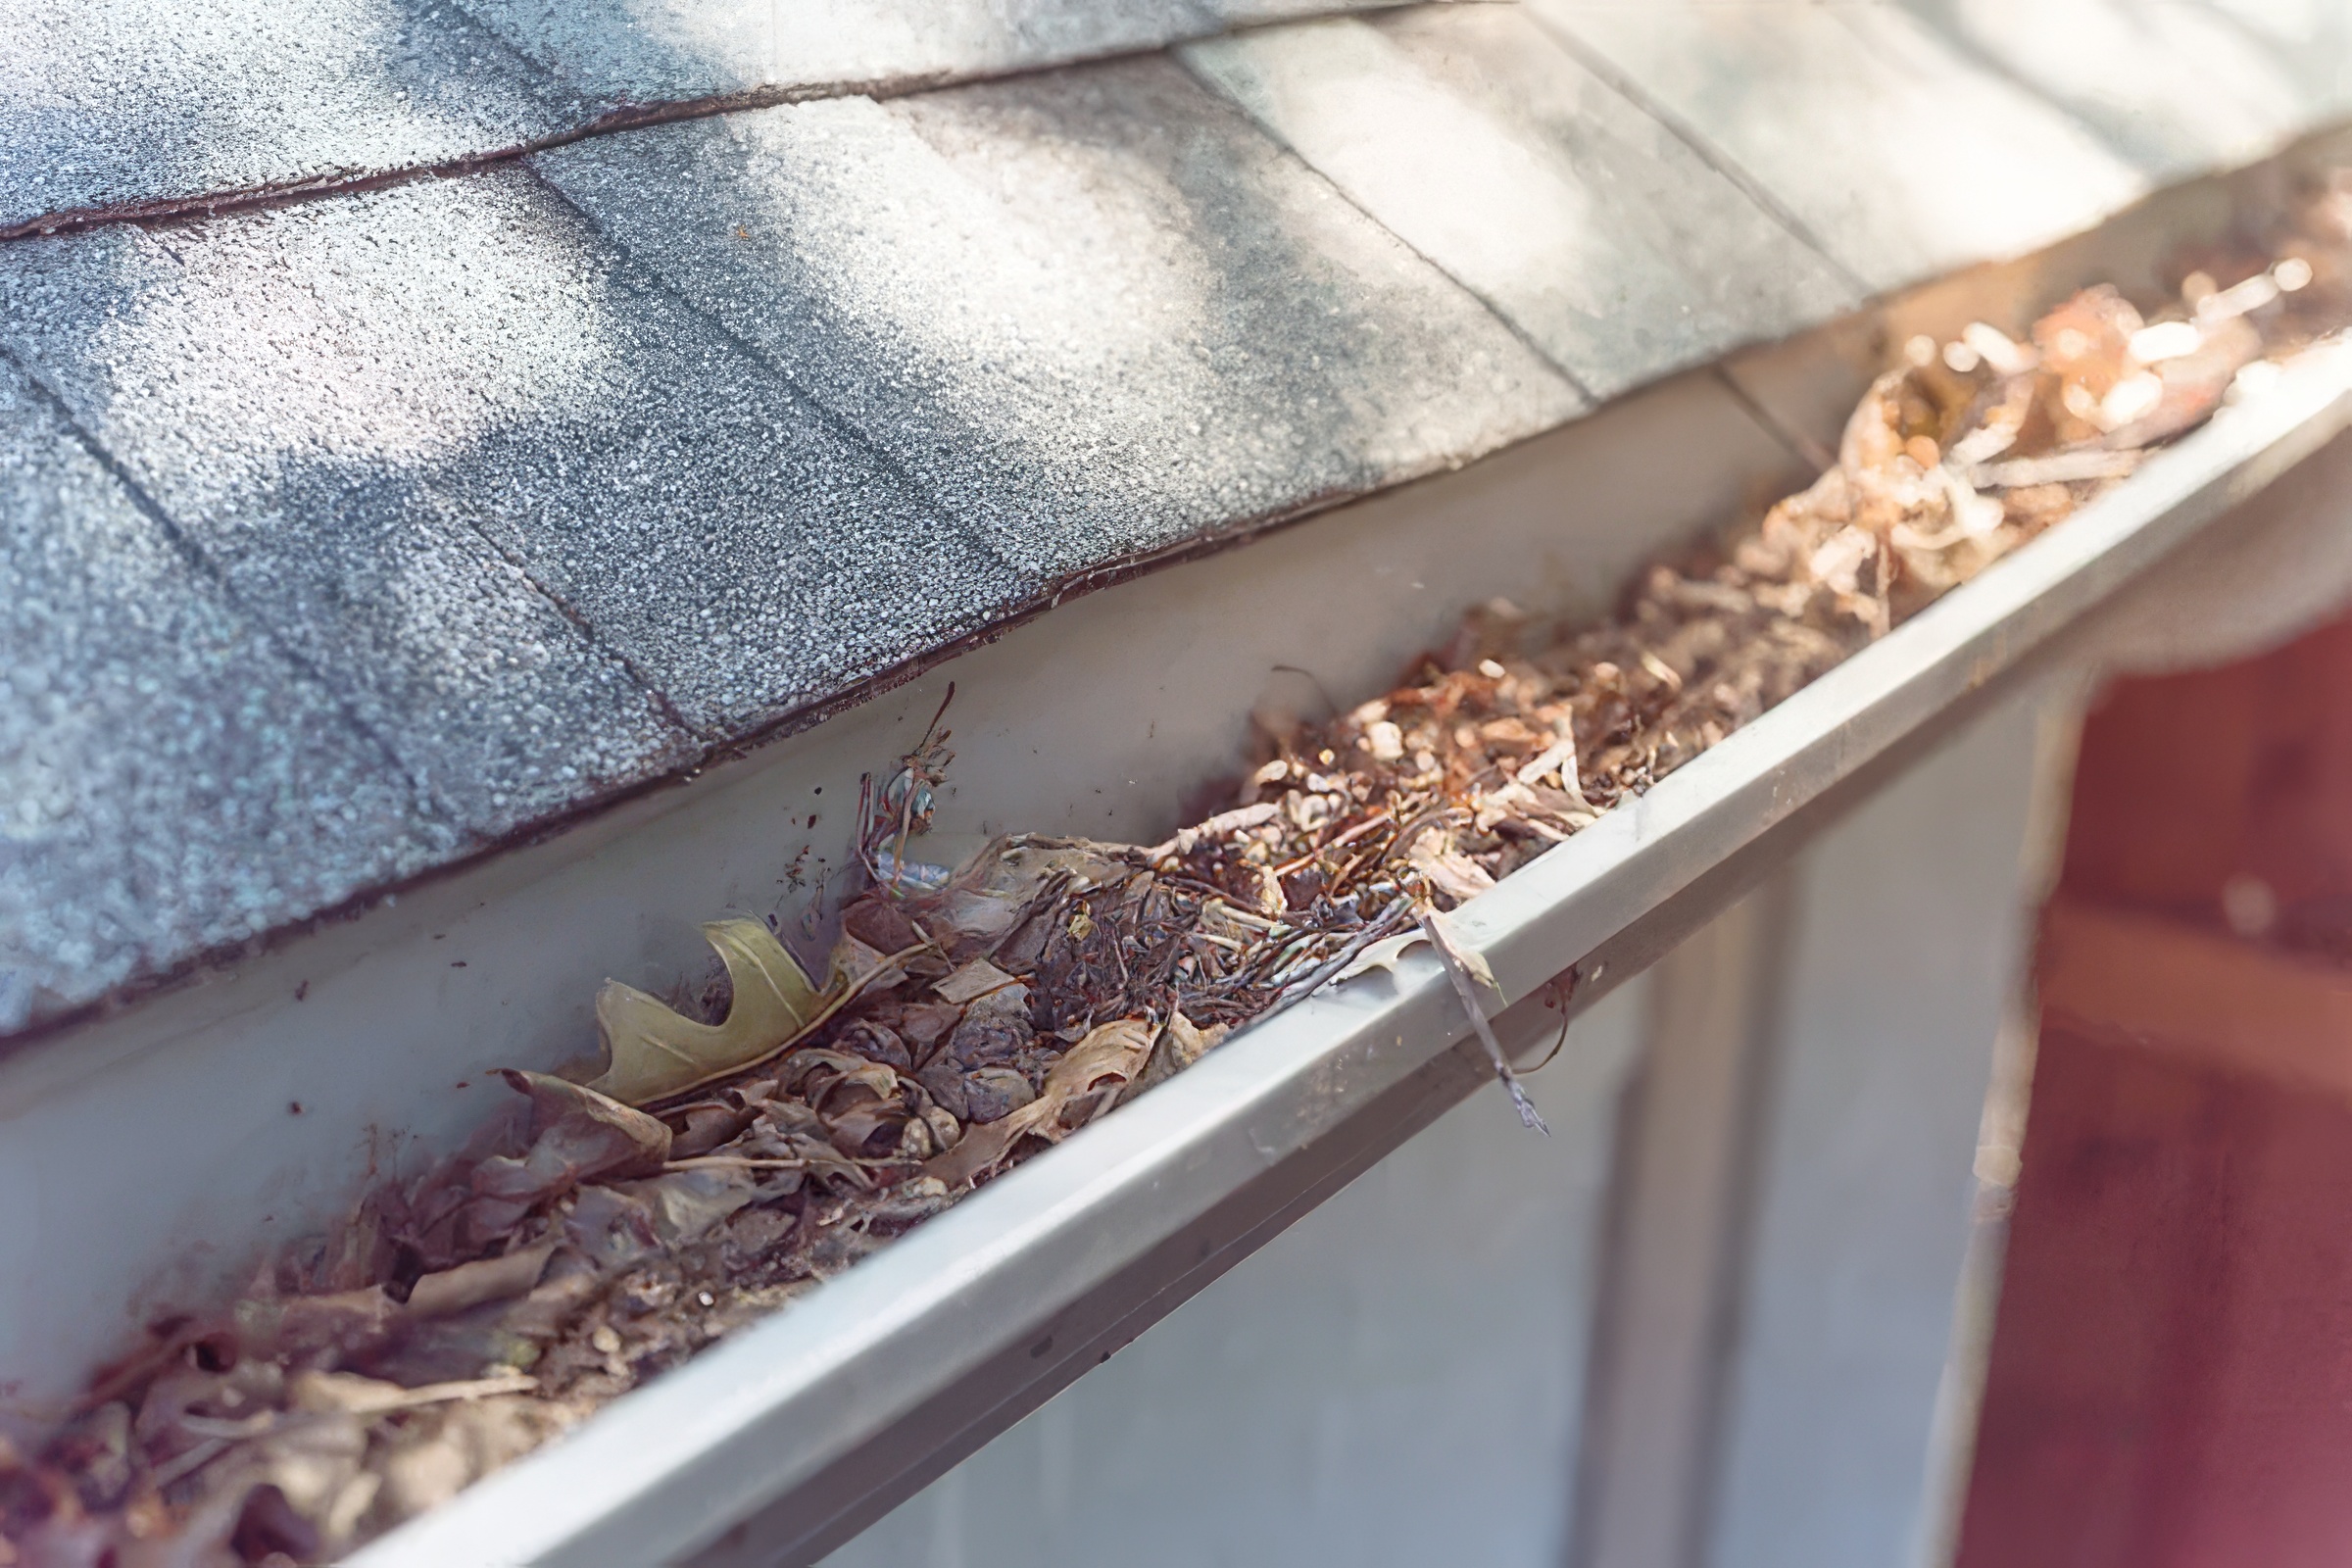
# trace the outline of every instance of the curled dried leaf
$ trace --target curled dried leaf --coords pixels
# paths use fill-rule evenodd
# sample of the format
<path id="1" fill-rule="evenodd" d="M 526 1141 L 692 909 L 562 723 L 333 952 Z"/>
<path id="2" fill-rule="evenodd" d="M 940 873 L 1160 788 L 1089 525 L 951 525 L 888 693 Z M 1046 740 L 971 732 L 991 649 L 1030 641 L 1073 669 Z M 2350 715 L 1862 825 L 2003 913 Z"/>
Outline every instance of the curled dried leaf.
<path id="1" fill-rule="evenodd" d="M 1368 946 L 1333 977 L 1334 983 L 1342 982 L 1376 969 L 1384 969 L 1394 974 L 1406 950 L 1429 939 L 1416 927 L 1383 939 Z"/>
<path id="2" fill-rule="evenodd" d="M 609 981 L 597 999 L 596 1015 L 608 1054 L 609 1067 L 591 1086 L 618 1102 L 640 1105 L 667 1099 L 713 1081 L 776 1054 L 822 1022 L 850 992 L 847 980 L 822 993 L 761 921 L 733 919 L 704 925 L 703 934 L 722 959 L 733 992 L 726 1021 L 710 1025 L 687 1019 L 657 999 L 618 982 Z"/>
<path id="3" fill-rule="evenodd" d="M 1115 1092 L 1136 1080 L 1149 1056 L 1157 1032 L 1142 1020 L 1124 1019 L 1096 1028 L 1070 1049 L 1051 1070 L 1037 1099 L 995 1121 L 968 1129 L 956 1147 L 926 1162 L 923 1173 L 947 1183 L 951 1190 L 962 1188 L 996 1167 L 1022 1137 L 1033 1134 L 1053 1143 L 1069 1130 L 1060 1124 L 1062 1112 L 1072 1102 L 1107 1088 Z"/>
<path id="4" fill-rule="evenodd" d="M 623 1197 L 645 1205 L 655 1235 L 664 1247 L 675 1248 L 691 1242 L 753 1201 L 759 1183 L 759 1173 L 744 1167 L 709 1166 L 667 1173 L 650 1180 L 625 1184 L 617 1190 Z"/>
<path id="5" fill-rule="evenodd" d="M 1143 1071 L 1135 1083 L 1135 1092 L 1141 1093 L 1188 1069 L 1222 1042 L 1230 1031 L 1224 1024 L 1214 1025 L 1205 1031 L 1197 1027 L 1181 1012 L 1175 1012 L 1155 1042 Z"/>
<path id="6" fill-rule="evenodd" d="M 452 1314 L 491 1301 L 521 1296 L 536 1286 L 556 1246 L 551 1242 L 497 1257 L 470 1262 L 420 1277 L 412 1289 L 406 1307 L 412 1317 L 428 1317 Z"/>
<path id="7" fill-rule="evenodd" d="M 526 1207 L 558 1196 L 592 1178 L 614 1178 L 655 1172 L 668 1156 L 672 1135 L 666 1123 L 594 1090 L 544 1074 L 503 1069 L 500 1076 L 513 1088 L 531 1099 L 533 1143 L 522 1157 L 490 1156 L 474 1166 L 470 1184 L 481 1197 Z"/>

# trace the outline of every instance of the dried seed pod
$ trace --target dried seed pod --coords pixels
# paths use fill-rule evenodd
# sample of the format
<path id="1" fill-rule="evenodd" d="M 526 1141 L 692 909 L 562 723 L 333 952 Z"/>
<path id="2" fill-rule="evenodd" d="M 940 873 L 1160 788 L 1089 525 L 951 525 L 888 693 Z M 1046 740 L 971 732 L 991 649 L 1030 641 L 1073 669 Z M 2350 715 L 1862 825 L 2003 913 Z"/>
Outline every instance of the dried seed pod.
<path id="1" fill-rule="evenodd" d="M 1004 1013 L 975 1011 L 957 1025 L 950 1041 L 947 1054 L 964 1068 L 1008 1062 L 1030 1045 L 1033 1033 L 1026 1019 Z"/>
<path id="2" fill-rule="evenodd" d="M 1022 1073 L 1010 1067 L 985 1066 L 966 1073 L 964 1083 L 970 1121 L 982 1124 L 996 1121 L 1037 1099 L 1036 1090 Z"/>
<path id="3" fill-rule="evenodd" d="M 921 1116 L 910 1116 L 903 1123 L 896 1152 L 897 1157 L 911 1162 L 918 1162 L 929 1157 L 936 1151 L 935 1142 L 928 1124 Z"/>
<path id="4" fill-rule="evenodd" d="M 924 1106 L 919 1116 L 929 1129 L 935 1149 L 941 1152 L 953 1147 L 962 1136 L 962 1126 L 953 1114 L 938 1104 Z"/>
<path id="5" fill-rule="evenodd" d="M 844 1028 L 835 1043 L 838 1049 L 860 1055 L 871 1061 L 887 1065 L 903 1073 L 912 1071 L 914 1064 L 906 1045 L 895 1031 L 872 1019 L 858 1019 Z"/>
<path id="6" fill-rule="evenodd" d="M 943 1058 L 926 1065 L 917 1075 L 917 1081 L 930 1096 L 936 1106 L 958 1121 L 969 1120 L 969 1106 L 963 1075 L 951 1061 Z"/>

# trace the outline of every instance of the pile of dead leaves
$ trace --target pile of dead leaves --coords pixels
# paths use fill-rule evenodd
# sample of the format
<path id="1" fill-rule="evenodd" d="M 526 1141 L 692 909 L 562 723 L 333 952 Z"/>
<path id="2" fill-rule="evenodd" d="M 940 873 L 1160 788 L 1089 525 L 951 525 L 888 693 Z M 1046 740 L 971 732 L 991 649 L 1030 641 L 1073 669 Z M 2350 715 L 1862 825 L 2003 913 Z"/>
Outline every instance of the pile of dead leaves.
<path id="1" fill-rule="evenodd" d="M 273 1265 L 226 1314 L 164 1324 L 137 1353 L 97 1378 L 75 1416 L 37 1458 L 0 1454 L 0 1564 L 12 1568 L 202 1568 L 327 1561 L 438 1502 L 650 1377 L 821 1282 L 1004 1170 L 1196 1061 L 1231 1029 L 1431 939 L 1482 1027 L 1475 962 L 1447 942 L 1442 915 L 1688 760 L 2131 472 L 2146 449 L 2201 421 L 2268 344 L 2296 344 L 2352 316 L 2352 192 L 2328 188 L 2277 261 L 2220 258 L 2152 317 L 2096 288 L 2051 311 L 2022 343 L 1979 323 L 1948 344 L 1919 339 L 1856 408 L 1832 467 L 1742 536 L 1648 571 L 1608 624 L 1550 638 L 1509 604 L 1489 605 L 1399 689 L 1320 725 L 1270 734 L 1233 808 L 1150 849 L 1037 838 L 1003 839 L 953 870 L 913 859 L 949 757 L 938 725 L 862 806 L 858 852 L 870 887 L 848 906 L 821 984 L 756 919 L 706 927 L 720 965 L 696 996 L 668 1003 L 612 983 L 597 1002 L 608 1065 L 591 1083 L 514 1071 L 514 1107 L 436 1172 L 372 1193 L 336 1237 Z"/>

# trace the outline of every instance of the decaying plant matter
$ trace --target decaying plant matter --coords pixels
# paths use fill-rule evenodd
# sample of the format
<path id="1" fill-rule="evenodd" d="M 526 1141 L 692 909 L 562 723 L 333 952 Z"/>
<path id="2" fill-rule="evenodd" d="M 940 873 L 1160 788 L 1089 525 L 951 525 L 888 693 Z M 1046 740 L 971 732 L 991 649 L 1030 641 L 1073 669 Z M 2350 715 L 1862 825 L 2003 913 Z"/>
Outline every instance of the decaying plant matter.
<path id="1" fill-rule="evenodd" d="M 1861 400 L 1828 472 L 1740 536 L 1649 569 L 1608 622 L 1554 638 L 1500 601 L 1484 608 L 1396 690 L 1321 724 L 1271 734 L 1231 808 L 1150 848 L 1026 837 L 998 840 L 953 870 L 917 858 L 949 754 L 938 720 L 897 773 L 865 796 L 856 849 L 867 886 L 847 907 L 821 983 L 757 919 L 707 926 L 719 964 L 702 995 L 676 1006 L 614 983 L 597 1001 L 609 1062 L 591 1083 L 512 1071 L 513 1106 L 437 1171 L 372 1192 L 334 1237 L 272 1263 L 226 1313 L 172 1322 L 92 1384 L 77 1412 L 37 1457 L 0 1456 L 0 1565 L 197 1568 L 323 1561 L 433 1505 L 645 1380 L 796 1298 L 1001 1172 L 1200 1059 L 1233 1029 L 1425 940 L 1435 943 L 1481 1030 L 1483 967 L 1447 938 L 1445 916 L 2065 516 L 2209 412 L 2265 349 L 2299 343 L 2352 311 L 2352 201 L 2332 190 L 2316 201 L 2278 261 L 2216 262 L 2151 318 L 2108 288 L 2084 291 L 2040 318 L 2025 343 L 1979 323 L 1946 344 L 1921 339 Z"/>

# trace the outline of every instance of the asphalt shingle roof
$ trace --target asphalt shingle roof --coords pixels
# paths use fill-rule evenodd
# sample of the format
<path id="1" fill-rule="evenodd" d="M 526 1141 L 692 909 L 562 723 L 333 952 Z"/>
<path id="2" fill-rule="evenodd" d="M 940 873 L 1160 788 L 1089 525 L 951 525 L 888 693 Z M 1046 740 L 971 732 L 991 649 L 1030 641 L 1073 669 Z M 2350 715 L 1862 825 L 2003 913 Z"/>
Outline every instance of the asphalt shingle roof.
<path id="1" fill-rule="evenodd" d="M 240 942 L 284 921 L 289 908 L 323 907 L 446 856 L 457 837 L 336 693 L 236 606 L 210 569 L 80 436 L 47 395 L 0 365 L 0 1020 L 21 1022 L 63 997 L 98 995 L 171 955 Z"/>
<path id="2" fill-rule="evenodd" d="M 196 207 L 240 195 L 362 180 L 391 172 L 471 163 L 642 118 L 849 92 L 896 92 L 1164 46 L 1240 25 L 1400 3 L 1396 0 L 785 0 L 752 5 L 736 0 L 25 0 L 0 10 L 0 233 L 115 215 Z"/>
<path id="3" fill-rule="evenodd" d="M 1586 401 L 1494 317 L 1165 58 L 1149 58 L 877 103 L 858 98 L 774 108 L 583 141 L 531 161 L 603 230 L 871 441 L 912 482 L 1036 583 L 1430 471 L 1562 421 Z"/>
<path id="4" fill-rule="evenodd" d="M 24 1030 L 662 778 L 1103 576 L 1476 458 L 1666 373 L 1824 319 L 1879 290 L 2088 226 L 2161 178 L 2246 159 L 2346 108 L 2280 0 L 2168 0 L 2134 45 L 2173 68 L 2223 28 L 2230 108 L 2181 111 L 2167 136 L 2135 131 L 2129 74 L 2083 76 L 2000 6 L 1853 8 L 1541 1 L 1392 9 L 1329 0 L 811 0 L 558 6 L 546 0 L 225 0 L 197 12 L 145 0 L 35 1 L 1 18 L 0 427 L 0 1036 Z"/>

